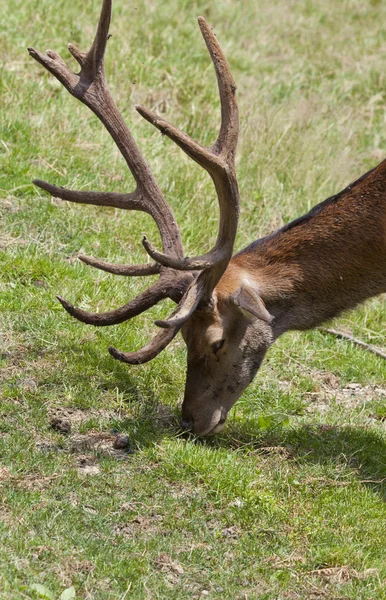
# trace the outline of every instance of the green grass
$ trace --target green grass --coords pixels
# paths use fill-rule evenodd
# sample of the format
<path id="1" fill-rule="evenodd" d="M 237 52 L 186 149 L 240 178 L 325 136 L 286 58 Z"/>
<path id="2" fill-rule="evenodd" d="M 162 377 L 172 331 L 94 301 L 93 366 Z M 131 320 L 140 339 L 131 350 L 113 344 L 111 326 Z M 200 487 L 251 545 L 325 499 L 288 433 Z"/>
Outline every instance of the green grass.
<path id="1" fill-rule="evenodd" d="M 56 600 L 61 593 L 89 600 L 216 598 L 248 600 L 386 599 L 386 445 L 385 424 L 386 368 L 382 359 L 318 331 L 285 335 L 271 350 L 258 376 L 236 405 L 222 436 L 200 441 L 180 436 L 177 418 L 184 387 L 185 351 L 181 338 L 147 366 L 129 368 L 113 360 L 106 351 L 109 344 L 125 350 L 137 348 L 151 337 L 154 319 L 168 314 L 168 303 L 129 323 L 99 331 L 70 319 L 54 298 L 57 292 L 83 308 L 104 310 L 124 303 L 145 285 L 92 270 L 74 259 L 79 251 L 116 262 L 141 262 L 145 257 L 140 242 L 143 231 L 156 241 L 156 228 L 147 216 L 54 201 L 30 185 L 34 177 L 76 189 L 129 190 L 134 186 L 120 155 L 96 118 L 27 55 L 26 47 L 52 48 L 67 58 L 66 43 L 72 41 L 87 49 L 98 17 L 99 2 L 4 1 L 0 38 L 0 214 L 0 329 L 2 333 L 0 405 L 0 598 L 5 600 L 42 597 L 44 585 Z M 153 108 L 207 145 L 215 136 L 220 113 L 215 78 L 195 20 L 200 13 L 211 22 L 227 54 L 238 89 L 242 125 L 237 166 L 243 206 L 237 248 L 289 221 L 352 181 L 386 156 L 385 99 L 385 7 L 381 2 L 261 0 L 207 2 L 178 0 L 125 2 L 115 0 L 106 65 L 110 88 L 179 221 L 187 254 L 201 253 L 213 245 L 219 216 L 209 177 L 135 113 L 133 103 Z M 333 323 L 372 344 L 384 346 L 386 330 L 385 297 L 375 299 Z M 116 430 L 130 437 L 130 453 L 112 449 Z M 49 426 L 58 415 L 72 422 L 71 434 L 64 435 Z"/>

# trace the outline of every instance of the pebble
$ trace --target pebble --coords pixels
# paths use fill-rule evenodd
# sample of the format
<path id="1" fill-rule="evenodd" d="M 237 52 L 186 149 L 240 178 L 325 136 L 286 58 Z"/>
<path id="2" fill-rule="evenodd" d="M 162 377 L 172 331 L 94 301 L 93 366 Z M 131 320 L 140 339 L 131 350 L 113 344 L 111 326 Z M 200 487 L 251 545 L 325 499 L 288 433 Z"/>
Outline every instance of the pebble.
<path id="1" fill-rule="evenodd" d="M 128 436 L 126 435 L 117 435 L 113 443 L 113 448 L 116 449 L 126 449 L 130 447 L 130 440 Z"/>
<path id="2" fill-rule="evenodd" d="M 63 434 L 69 434 L 71 431 L 71 423 L 67 420 L 55 417 L 51 419 L 50 424 L 51 428 Z"/>

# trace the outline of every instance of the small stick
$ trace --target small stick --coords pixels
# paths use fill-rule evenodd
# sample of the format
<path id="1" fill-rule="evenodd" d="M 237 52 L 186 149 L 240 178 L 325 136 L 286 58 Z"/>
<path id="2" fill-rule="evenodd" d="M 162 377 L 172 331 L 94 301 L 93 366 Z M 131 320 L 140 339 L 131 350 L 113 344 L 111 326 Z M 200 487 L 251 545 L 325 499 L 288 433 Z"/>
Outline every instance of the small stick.
<path id="1" fill-rule="evenodd" d="M 350 335 L 334 329 L 326 328 L 319 328 L 320 331 L 328 333 L 337 337 L 348 340 L 359 346 L 360 346 L 373 353 L 385 359 L 386 359 L 386 353 L 378 349 L 372 345 L 366 343 L 361 340 Z"/>
<path id="2" fill-rule="evenodd" d="M 51 164 L 42 157 L 39 156 L 39 160 L 46 166 L 55 172 L 60 176 L 65 177 L 64 173 L 59 170 L 55 168 L 54 163 L 55 165 L 56 159 L 53 164 Z"/>

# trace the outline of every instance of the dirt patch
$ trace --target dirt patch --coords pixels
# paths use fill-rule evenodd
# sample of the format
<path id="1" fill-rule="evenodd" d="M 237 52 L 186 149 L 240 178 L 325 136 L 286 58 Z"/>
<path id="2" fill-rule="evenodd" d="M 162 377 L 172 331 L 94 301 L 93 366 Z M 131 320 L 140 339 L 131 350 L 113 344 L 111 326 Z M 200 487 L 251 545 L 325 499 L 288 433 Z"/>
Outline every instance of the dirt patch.
<path id="1" fill-rule="evenodd" d="M 12 476 L 9 470 L 5 467 L 0 467 L 0 482 L 5 481 L 6 481 L 12 478 Z"/>
<path id="2" fill-rule="evenodd" d="M 91 432 L 87 434 L 81 434 L 69 435 L 67 432 L 58 443 L 39 438 L 36 442 L 36 449 L 42 452 L 59 452 L 76 455 L 75 461 L 79 475 L 95 475 L 99 474 L 101 470 L 98 461 L 104 457 L 112 457 L 118 460 L 124 460 L 134 451 L 127 436 L 112 433 L 96 432 Z"/>
<path id="3" fill-rule="evenodd" d="M 307 393 L 306 396 L 310 401 L 307 411 L 312 413 L 317 412 L 327 412 L 330 408 L 330 402 L 333 401 L 337 404 L 353 409 L 358 407 L 362 407 L 367 403 L 376 400 L 382 400 L 386 399 L 386 388 L 376 385 L 367 385 L 363 386 L 358 383 L 349 383 L 345 388 L 340 388 L 338 378 L 334 375 L 329 373 L 325 374 L 316 373 L 314 378 L 320 382 L 318 391 Z"/>
<path id="4" fill-rule="evenodd" d="M 91 455 L 82 455 L 77 458 L 78 473 L 81 475 L 98 475 L 100 472 L 100 468 L 98 464 L 97 465 L 97 460 L 95 456 Z"/>
<path id="5" fill-rule="evenodd" d="M 161 404 L 156 406 L 155 412 L 153 418 L 156 423 L 158 427 L 168 428 L 178 426 L 178 419 L 173 411 L 167 406 Z"/>
<path id="6" fill-rule="evenodd" d="M 50 420 L 50 427 L 54 430 L 65 435 L 69 434 L 71 431 L 71 424 L 69 421 L 59 417 L 52 417 Z"/>
<path id="7" fill-rule="evenodd" d="M 19 204 L 17 200 L 11 196 L 8 196 L 8 197 L 2 200 L 0 200 L 0 211 L 4 210 L 5 211 L 13 213 L 18 212 L 20 209 Z"/>
<path id="8" fill-rule="evenodd" d="M 172 560 L 169 554 L 163 553 L 158 556 L 154 562 L 156 568 L 164 574 L 168 582 L 174 585 L 177 584 L 181 575 L 184 574 L 184 570 L 181 565 L 177 562 Z"/>
<path id="9" fill-rule="evenodd" d="M 15 238 L 13 237 L 9 234 L 3 231 L 0 235 L 0 249 L 6 249 L 16 245 L 27 245 L 29 241 L 23 239 L 19 237 Z"/>
<path id="10" fill-rule="evenodd" d="M 370 385 L 362 386 L 357 383 L 353 383 L 338 391 L 333 396 L 337 404 L 343 404 L 351 408 L 362 405 L 367 402 L 379 399 L 386 399 L 386 388 L 375 385 Z"/>
<path id="11" fill-rule="evenodd" d="M 54 566 L 54 570 L 57 574 L 64 586 L 68 586 L 72 585 L 75 577 L 80 574 L 84 575 L 90 573 L 94 570 L 94 566 L 92 562 L 88 560 L 79 560 L 73 556 L 61 558 L 61 563 Z"/>
<path id="12" fill-rule="evenodd" d="M 38 384 L 36 380 L 32 378 L 27 377 L 17 381 L 16 384 L 21 390 L 23 392 L 27 393 L 31 393 L 35 392 L 38 388 Z"/>
<path id="13" fill-rule="evenodd" d="M 117 442 L 117 440 L 128 436 L 121 436 L 111 433 L 92 433 L 88 434 L 77 434 L 70 437 L 69 442 L 68 451 L 75 454 L 82 453 L 88 453 L 91 451 L 99 456 L 113 456 L 117 458 L 124 458 L 133 451 L 127 437 L 127 444 L 126 442 L 122 448 Z"/>
<path id="14" fill-rule="evenodd" d="M 161 553 L 154 562 L 156 567 L 160 570 L 164 572 L 173 572 L 179 575 L 184 573 L 182 566 L 177 562 L 172 560 L 169 554 L 165 553 Z"/>
<path id="15" fill-rule="evenodd" d="M 263 563 L 269 564 L 276 568 L 284 568 L 293 567 L 302 565 L 306 563 L 306 557 L 302 554 L 297 551 L 293 551 L 289 556 L 285 557 L 280 557 L 276 555 L 273 555 L 263 560 Z"/>
<path id="16" fill-rule="evenodd" d="M 356 570 L 346 566 L 336 566 L 334 567 L 329 567 L 308 571 L 306 575 L 312 575 L 322 579 L 326 582 L 336 584 L 340 584 L 347 583 L 353 580 L 365 580 L 376 577 L 379 581 L 379 575 L 377 569 L 371 568 L 365 570 L 361 572 L 356 571 Z"/>
<path id="17" fill-rule="evenodd" d="M 36 474 L 32 473 L 27 475 L 10 476 L 9 478 L 12 482 L 13 486 L 31 490 L 41 490 L 45 489 L 49 487 L 53 481 L 57 480 L 60 476 L 59 474 L 55 473 L 51 475 L 47 476 L 40 474 Z"/>
<path id="18" fill-rule="evenodd" d="M 46 376 L 57 368 L 57 364 L 44 356 L 45 350 L 38 352 L 38 358 L 32 358 L 33 347 L 27 343 L 23 343 L 21 336 L 17 337 L 13 332 L 0 333 L 1 342 L 0 349 L 1 357 L 5 362 L 1 369 L 1 383 L 6 384 L 15 390 L 18 395 L 23 396 L 29 393 L 36 393 L 39 387 L 40 381 L 36 376 L 37 373 L 42 373 Z M 28 376 L 33 373 L 35 377 Z"/>
<path id="19" fill-rule="evenodd" d="M 0 344 L 1 359 L 5 361 L 5 363 L 1 369 L 1 373 L 2 377 L 1 382 L 6 383 L 8 378 L 12 378 L 23 373 L 24 369 L 24 356 L 30 351 L 30 347 L 28 344 L 24 344 L 15 340 L 9 332 L 0 332 L 0 338 L 1 346 Z"/>
<path id="20" fill-rule="evenodd" d="M 296 453 L 294 447 L 289 444 L 285 446 L 262 446 L 258 448 L 255 452 L 262 455 L 272 456 L 276 455 L 285 459 L 291 460 L 295 457 Z"/>
<path id="21" fill-rule="evenodd" d="M 15 526 L 15 518 L 11 510 L 5 505 L 4 500 L 0 505 L 0 523 L 2 523 L 6 525 L 6 526 L 10 528 Z"/>
<path id="22" fill-rule="evenodd" d="M 55 420 L 68 422 L 71 428 L 78 428 L 83 423 L 92 419 L 98 419 L 108 421 L 117 415 L 112 411 L 101 409 L 88 409 L 84 410 L 80 409 L 58 406 L 60 407 L 51 407 L 49 410 L 48 416 L 51 423 Z"/>
<path id="23" fill-rule="evenodd" d="M 149 516 L 138 514 L 130 521 L 126 523 L 119 523 L 114 528 L 114 532 L 118 535 L 131 538 L 135 537 L 139 535 L 143 536 L 145 534 L 152 536 L 160 533 L 160 529 L 163 521 L 163 516 L 155 513 Z"/>

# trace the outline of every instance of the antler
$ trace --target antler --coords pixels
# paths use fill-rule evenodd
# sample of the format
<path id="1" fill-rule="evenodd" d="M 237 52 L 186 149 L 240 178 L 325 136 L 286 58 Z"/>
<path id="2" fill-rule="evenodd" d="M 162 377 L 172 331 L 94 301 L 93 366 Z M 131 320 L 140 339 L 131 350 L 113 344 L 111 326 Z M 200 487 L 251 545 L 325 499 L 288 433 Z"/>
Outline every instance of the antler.
<path id="1" fill-rule="evenodd" d="M 180 327 L 199 306 L 204 306 L 209 303 L 214 289 L 226 269 L 231 258 L 238 225 L 239 209 L 239 195 L 235 169 L 235 156 L 239 127 L 237 102 L 235 97 L 236 89 L 226 58 L 214 34 L 203 17 L 199 17 L 198 22 L 216 72 L 221 105 L 221 121 L 220 130 L 216 141 L 211 147 L 204 147 L 174 126 L 143 107 L 135 106 L 141 115 L 171 139 L 189 156 L 209 173 L 215 185 L 220 208 L 220 219 L 218 236 L 214 247 L 207 254 L 192 258 L 179 259 L 157 251 L 145 238 L 142 243 L 149 255 L 156 261 L 164 266 L 183 271 L 202 270 L 197 280 L 193 281 L 175 312 L 165 321 L 155 321 L 161 327 Z"/>
<path id="2" fill-rule="evenodd" d="M 116 265 L 85 256 L 78 256 L 85 263 L 111 273 L 130 276 L 160 274 L 159 280 L 127 304 L 117 309 L 104 313 L 89 313 L 73 306 L 63 298 L 57 297 L 67 312 L 83 322 L 100 326 L 111 325 L 125 321 L 143 312 L 167 296 L 179 304 L 177 309 L 167 321 L 156 321 L 157 325 L 169 328 L 158 333 L 149 344 L 137 352 L 125 353 L 109 348 L 110 353 L 116 358 L 132 364 L 139 364 L 152 359 L 174 338 L 183 323 L 192 313 L 198 305 L 208 303 L 214 288 L 226 268 L 232 254 L 238 219 L 238 193 L 234 163 L 238 131 L 238 121 L 235 88 L 226 60 L 214 35 L 203 18 L 199 18 L 200 27 L 214 64 L 220 93 L 222 118 L 219 136 L 211 148 L 204 148 L 173 126 L 142 107 L 136 107 L 140 114 L 175 142 L 211 175 L 218 195 L 220 207 L 220 228 L 215 247 L 205 255 L 190 259 L 184 258 L 180 232 L 171 211 L 114 102 L 107 87 L 104 68 L 104 54 L 109 34 L 112 0 L 104 0 L 94 41 L 89 51 L 84 53 L 70 43 L 67 47 L 82 69 L 76 75 L 57 54 L 49 50 L 44 54 L 28 47 L 29 54 L 57 78 L 71 94 L 89 107 L 102 122 L 111 135 L 125 160 L 136 182 L 136 189 L 130 193 L 120 193 L 85 191 L 74 191 L 37 180 L 33 181 L 37 186 L 54 196 L 73 202 L 143 211 L 152 216 L 160 232 L 163 252 L 158 252 L 144 237 L 143 246 L 156 262 L 142 265 Z M 199 276 L 191 270 L 202 270 Z"/>

